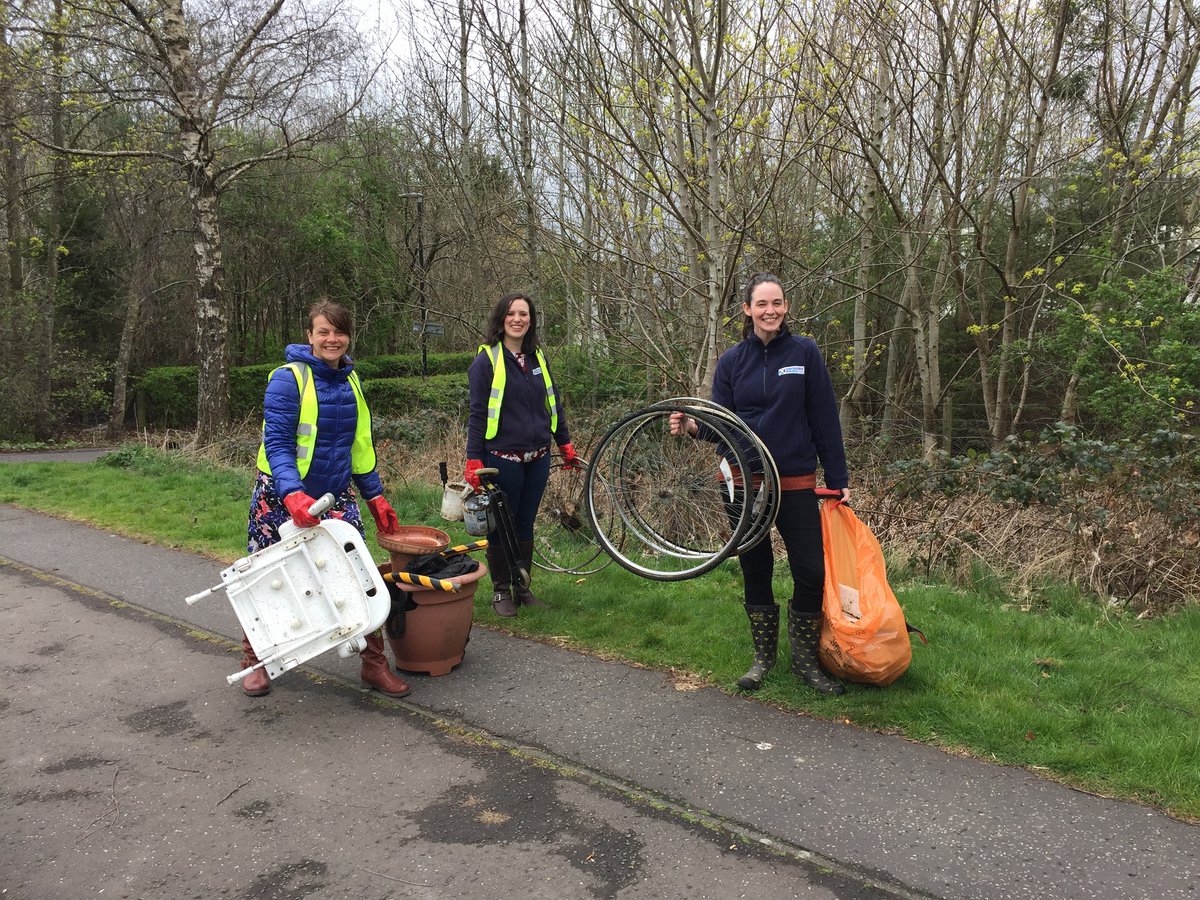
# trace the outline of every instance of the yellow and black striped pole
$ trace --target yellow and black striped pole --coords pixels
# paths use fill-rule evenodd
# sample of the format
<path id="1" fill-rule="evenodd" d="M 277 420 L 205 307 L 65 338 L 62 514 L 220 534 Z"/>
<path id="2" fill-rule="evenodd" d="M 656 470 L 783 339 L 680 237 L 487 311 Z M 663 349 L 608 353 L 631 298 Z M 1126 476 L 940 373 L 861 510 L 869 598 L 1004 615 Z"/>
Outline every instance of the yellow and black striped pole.
<path id="1" fill-rule="evenodd" d="M 453 546 L 441 551 L 440 556 L 447 557 L 488 548 L 488 542 L 485 538 L 471 543 Z"/>
<path id="2" fill-rule="evenodd" d="M 436 579 L 421 575 L 416 575 L 405 572 L 395 573 L 391 572 L 384 575 L 385 580 L 394 583 L 398 582 L 426 587 L 449 592 L 458 592 L 461 588 L 461 583 L 449 580 Z"/>

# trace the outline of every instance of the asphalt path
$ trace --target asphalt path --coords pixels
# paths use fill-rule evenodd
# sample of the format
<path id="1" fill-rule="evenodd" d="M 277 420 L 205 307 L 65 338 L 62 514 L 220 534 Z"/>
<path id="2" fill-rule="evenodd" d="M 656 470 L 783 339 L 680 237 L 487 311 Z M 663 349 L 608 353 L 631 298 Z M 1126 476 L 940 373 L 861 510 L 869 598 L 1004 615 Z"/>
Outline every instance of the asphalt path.
<path id="1" fill-rule="evenodd" d="M 5 897 L 93 896 L 163 897 L 502 896 L 516 890 L 538 897 L 679 897 L 1200 898 L 1200 830 L 1149 808 L 1081 793 L 1026 772 L 950 755 L 898 738 L 770 708 L 745 697 L 475 626 L 463 664 L 444 678 L 416 677 L 412 696 L 395 702 L 360 689 L 355 663 L 327 653 L 281 679 L 270 696 L 252 701 L 223 681 L 236 667 L 237 620 L 220 594 L 190 608 L 181 599 L 217 582 L 220 564 L 0 504 L 0 620 L 11 637 L 0 650 L 3 785 L 0 789 L 0 887 Z"/>

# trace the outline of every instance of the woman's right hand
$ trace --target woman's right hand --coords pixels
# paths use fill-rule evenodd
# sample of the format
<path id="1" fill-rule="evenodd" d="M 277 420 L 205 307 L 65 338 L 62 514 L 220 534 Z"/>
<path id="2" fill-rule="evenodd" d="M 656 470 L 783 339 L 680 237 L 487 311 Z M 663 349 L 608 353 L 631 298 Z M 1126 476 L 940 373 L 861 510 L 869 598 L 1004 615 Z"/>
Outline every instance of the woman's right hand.
<path id="1" fill-rule="evenodd" d="M 669 416 L 670 432 L 673 435 L 684 435 L 695 436 L 698 430 L 698 424 L 684 413 L 680 412 L 674 412 Z"/>
<path id="2" fill-rule="evenodd" d="M 311 515 L 307 510 L 317 502 L 304 491 L 294 491 L 283 498 L 283 502 L 291 517 L 294 524 L 300 528 L 306 528 L 313 527 L 319 524 L 319 520 Z"/>

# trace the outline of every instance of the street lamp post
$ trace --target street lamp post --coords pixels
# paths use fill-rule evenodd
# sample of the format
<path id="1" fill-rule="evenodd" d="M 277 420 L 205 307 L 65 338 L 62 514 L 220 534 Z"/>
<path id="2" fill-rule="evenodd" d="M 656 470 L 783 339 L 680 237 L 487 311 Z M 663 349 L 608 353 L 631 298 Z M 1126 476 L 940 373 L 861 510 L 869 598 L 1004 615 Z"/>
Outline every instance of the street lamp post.
<path id="1" fill-rule="evenodd" d="M 428 310 L 426 298 L 426 267 L 424 257 L 424 231 L 423 227 L 424 209 L 424 194 L 420 192 L 407 192 L 399 196 L 416 200 L 417 254 L 417 265 L 419 312 L 419 323 L 421 347 L 421 369 L 422 377 L 427 377 L 427 332 Z"/>

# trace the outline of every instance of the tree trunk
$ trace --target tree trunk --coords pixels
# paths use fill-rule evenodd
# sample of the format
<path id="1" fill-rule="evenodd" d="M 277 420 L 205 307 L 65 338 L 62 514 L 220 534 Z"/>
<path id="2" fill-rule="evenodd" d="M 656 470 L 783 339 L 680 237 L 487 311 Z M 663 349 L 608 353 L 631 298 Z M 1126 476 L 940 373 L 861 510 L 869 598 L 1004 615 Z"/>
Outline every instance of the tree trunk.
<path id="1" fill-rule="evenodd" d="M 177 105 L 180 147 L 186 173 L 192 218 L 197 332 L 198 380 L 196 446 L 210 444 L 222 433 L 229 422 L 228 321 L 224 298 L 221 237 L 219 223 L 219 194 L 213 170 L 213 159 L 203 107 L 197 95 L 198 74 L 188 40 L 182 0 L 167 0 L 164 12 L 163 42 Z"/>
<path id="2" fill-rule="evenodd" d="M 879 198 L 878 174 L 880 167 L 879 149 L 883 142 L 890 84 L 890 64 L 887 57 L 885 40 L 879 39 L 877 54 L 877 81 L 875 99 L 871 112 L 870 132 L 864 147 L 865 164 L 863 168 L 864 192 L 861 220 L 862 232 L 856 278 L 856 288 L 853 312 L 853 371 L 851 385 L 842 399 L 840 415 L 847 438 L 851 437 L 860 426 L 864 413 L 870 360 L 867 333 L 869 300 L 874 288 L 875 229 Z"/>
<path id="3" fill-rule="evenodd" d="M 45 230 L 45 247 L 46 279 L 44 292 L 41 298 L 39 328 L 36 343 L 38 357 L 34 438 L 40 441 L 48 441 L 53 435 L 52 408 L 51 403 L 55 348 L 55 315 L 59 292 L 60 247 L 64 238 L 66 159 L 60 151 L 54 151 L 51 158 L 52 172 Z M 52 62 L 50 108 L 51 138 L 55 147 L 63 147 L 65 143 L 63 75 L 64 59 L 63 40 L 60 32 L 54 30 L 49 39 L 49 51 Z M 54 0 L 55 21 L 61 21 L 63 14 L 62 0 Z"/>
<path id="4" fill-rule="evenodd" d="M 127 404 L 127 383 L 134 338 L 138 326 L 143 300 L 137 285 L 132 285 L 127 295 L 125 314 L 113 375 L 113 395 L 106 435 L 107 440 L 118 440 L 124 432 L 124 423 Z"/>

